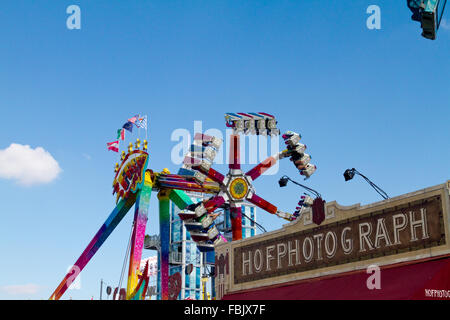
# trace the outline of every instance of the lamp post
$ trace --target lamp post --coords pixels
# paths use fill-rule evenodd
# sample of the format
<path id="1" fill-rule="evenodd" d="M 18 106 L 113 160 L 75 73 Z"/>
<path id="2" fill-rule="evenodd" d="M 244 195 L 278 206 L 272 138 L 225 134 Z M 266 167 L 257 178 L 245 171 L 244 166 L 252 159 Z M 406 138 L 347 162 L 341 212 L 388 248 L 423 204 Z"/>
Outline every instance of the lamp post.
<path id="1" fill-rule="evenodd" d="M 354 168 L 345 170 L 343 175 L 346 182 L 347 181 L 352 180 L 355 175 L 355 174 L 360 176 L 369 183 L 369 184 L 379 195 L 385 199 L 385 200 L 390 198 L 387 193 L 375 184 L 368 178 L 362 174 Z"/>
<path id="2" fill-rule="evenodd" d="M 101 278 L 100 287 L 100 300 L 102 300 L 102 296 L 103 286 L 103 281 Z"/>

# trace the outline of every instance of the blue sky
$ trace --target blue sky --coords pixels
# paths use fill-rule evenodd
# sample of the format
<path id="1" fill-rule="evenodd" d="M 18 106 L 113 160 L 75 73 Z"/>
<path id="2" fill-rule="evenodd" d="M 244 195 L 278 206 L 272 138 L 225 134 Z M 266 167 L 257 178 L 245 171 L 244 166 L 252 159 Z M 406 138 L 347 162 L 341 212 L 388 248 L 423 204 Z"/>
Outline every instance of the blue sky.
<path id="1" fill-rule="evenodd" d="M 343 205 L 376 202 L 381 198 L 361 178 L 345 183 L 342 174 L 346 168 L 356 167 L 392 196 L 442 183 L 449 178 L 450 58 L 449 12 L 435 42 L 423 39 L 419 24 L 412 21 L 404 1 L 363 0 L 348 2 L 340 6 L 332 1 L 152 1 L 31 1 L 2 1 L 0 9 L 0 151 L 14 143 L 44 148 L 56 160 L 62 171 L 51 183 L 24 186 L 11 179 L 0 179 L 1 220 L 0 229 L 0 299 L 47 299 L 114 207 L 111 185 L 117 155 L 106 150 L 105 143 L 113 140 L 117 129 L 136 112 L 149 115 L 150 167 L 158 171 L 166 167 L 175 172 L 178 167 L 170 161 L 170 153 L 176 143 L 169 138 L 177 127 L 192 131 L 194 120 L 203 120 L 203 129 L 225 129 L 224 112 L 264 111 L 278 116 L 280 130 L 300 131 L 318 170 L 306 184 L 320 191 L 327 201 L 336 200 Z M 118 282 L 132 219 L 129 213 L 81 274 L 82 290 L 67 291 L 64 298 L 85 299 L 98 298 L 100 278 L 115 286 Z M 283 173 L 303 182 L 289 162 L 282 162 L 278 175 L 262 177 L 254 183 L 258 193 L 284 210 L 292 212 L 302 191 L 293 185 L 280 189 L 276 183 Z M 371 3 L 381 7 L 381 30 L 366 29 L 366 9 Z M 72 4 L 81 6 L 82 30 L 68 30 L 66 8 Z M 258 221 L 269 230 L 279 228 L 284 222 L 259 210 Z M 153 194 L 148 227 L 149 235 L 158 232 L 157 200 Z M 226 166 L 217 165 L 219 171 L 226 172 Z"/>

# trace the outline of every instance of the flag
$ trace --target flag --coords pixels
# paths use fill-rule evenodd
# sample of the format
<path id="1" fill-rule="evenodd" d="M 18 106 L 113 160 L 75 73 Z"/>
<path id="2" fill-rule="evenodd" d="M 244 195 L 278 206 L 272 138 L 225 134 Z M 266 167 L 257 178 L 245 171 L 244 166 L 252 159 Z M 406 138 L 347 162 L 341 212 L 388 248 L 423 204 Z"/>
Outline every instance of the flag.
<path id="1" fill-rule="evenodd" d="M 136 124 L 134 123 L 138 120 L 139 116 L 140 115 L 136 115 L 131 118 L 127 120 L 129 121 L 127 122 L 130 122 L 134 124 Z"/>
<path id="2" fill-rule="evenodd" d="M 137 127 L 145 129 L 147 129 L 147 115 L 144 116 L 139 118 L 138 118 L 136 123 L 134 123 L 138 126 Z"/>
<path id="3" fill-rule="evenodd" d="M 107 143 L 107 146 L 108 150 L 113 150 L 111 151 L 118 152 L 119 150 L 119 141 L 112 141 L 114 142 Z"/>
<path id="4" fill-rule="evenodd" d="M 123 128 L 131 132 L 132 132 L 133 127 L 133 123 L 129 121 L 123 125 Z"/>
<path id="5" fill-rule="evenodd" d="M 122 140 L 122 142 L 125 138 L 125 129 L 121 128 L 123 129 L 118 129 L 117 132 L 117 140 Z"/>

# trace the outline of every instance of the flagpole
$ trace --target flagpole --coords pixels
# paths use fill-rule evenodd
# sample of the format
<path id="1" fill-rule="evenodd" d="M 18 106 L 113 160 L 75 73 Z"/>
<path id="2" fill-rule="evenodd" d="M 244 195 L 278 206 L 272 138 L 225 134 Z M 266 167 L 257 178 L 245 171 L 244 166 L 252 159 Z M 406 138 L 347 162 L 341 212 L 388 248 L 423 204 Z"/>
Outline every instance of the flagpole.
<path id="1" fill-rule="evenodd" d="M 119 133 L 118 142 L 119 140 L 119 154 L 120 152 L 120 146 L 122 145 L 120 145 L 122 130 L 124 128 L 120 128 L 122 129 L 118 129 L 120 130 Z"/>

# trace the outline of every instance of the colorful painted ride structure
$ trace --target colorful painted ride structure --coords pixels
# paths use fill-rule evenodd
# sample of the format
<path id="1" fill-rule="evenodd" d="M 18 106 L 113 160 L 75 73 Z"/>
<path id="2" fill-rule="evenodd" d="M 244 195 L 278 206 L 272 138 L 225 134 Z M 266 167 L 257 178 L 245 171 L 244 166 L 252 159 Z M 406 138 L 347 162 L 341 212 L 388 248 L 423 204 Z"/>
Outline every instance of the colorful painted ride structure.
<path id="1" fill-rule="evenodd" d="M 212 164 L 217 153 L 222 144 L 221 139 L 200 133 L 195 133 L 194 140 L 178 174 L 171 174 L 166 168 L 161 172 L 155 172 L 148 168 L 149 158 L 147 142 L 145 139 L 141 149 L 141 141 L 137 139 L 134 151 L 131 142 L 128 147 L 128 152 L 122 151 L 121 163 L 116 165 L 112 191 L 116 196 L 116 206 L 78 259 L 51 296 L 51 300 L 59 300 L 64 293 L 131 208 L 135 206 L 130 251 L 126 299 L 144 299 L 148 284 L 148 266 L 141 275 L 140 267 L 149 207 L 152 191 L 158 192 L 161 248 L 160 254 L 161 290 L 161 299 L 166 300 L 176 298 L 169 295 L 169 249 L 170 221 L 169 206 L 171 200 L 181 211 L 180 216 L 192 238 L 197 244 L 199 250 L 203 252 L 213 252 L 215 245 L 226 240 L 217 228 L 214 222 L 218 215 L 215 211 L 220 208 L 229 209 L 231 214 L 232 234 L 232 241 L 242 239 L 242 218 L 241 205 L 247 201 L 270 213 L 290 221 L 294 220 L 299 216 L 298 212 L 292 214 L 281 211 L 274 205 L 257 195 L 252 183 L 280 159 L 290 158 L 301 174 L 307 178 L 316 171 L 316 166 L 310 164 L 311 157 L 305 153 L 306 146 L 300 143 L 301 136 L 294 132 L 288 131 L 282 136 L 288 148 L 268 158 L 245 173 L 241 170 L 240 147 L 240 133 L 275 136 L 280 135 L 275 118 L 271 115 L 264 113 L 226 113 L 226 127 L 233 128 L 233 133 L 230 137 L 230 148 L 229 171 L 225 176 L 213 169 Z M 212 195 L 208 199 L 194 204 L 185 191 L 193 191 Z"/>

